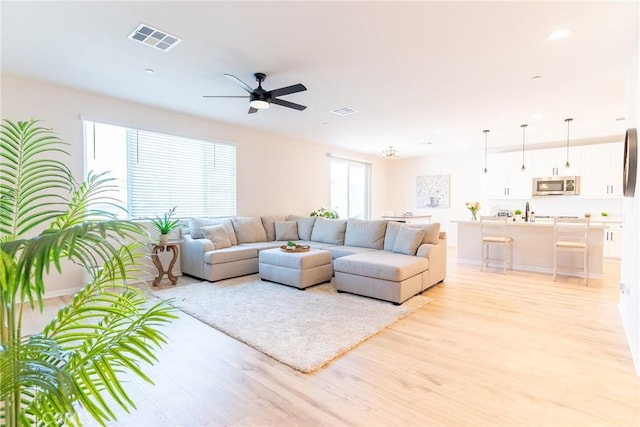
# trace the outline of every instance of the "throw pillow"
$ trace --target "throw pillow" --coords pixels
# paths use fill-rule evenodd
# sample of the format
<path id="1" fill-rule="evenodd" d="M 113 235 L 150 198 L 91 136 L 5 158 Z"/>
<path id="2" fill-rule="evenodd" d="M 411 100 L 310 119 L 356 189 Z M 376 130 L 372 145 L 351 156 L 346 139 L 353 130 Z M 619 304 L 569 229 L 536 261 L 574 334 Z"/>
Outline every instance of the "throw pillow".
<path id="1" fill-rule="evenodd" d="M 275 221 L 284 221 L 286 217 L 282 216 L 262 216 L 261 221 L 267 237 L 267 241 L 272 241 L 276 240 L 275 235 Z"/>
<path id="2" fill-rule="evenodd" d="M 424 236 L 424 232 L 422 229 L 407 227 L 400 227 L 393 249 L 393 252 L 411 255 L 415 255 L 418 248 L 422 242 Z"/>
<path id="3" fill-rule="evenodd" d="M 234 229 L 232 225 L 231 219 L 227 218 L 201 218 L 195 217 L 189 219 L 189 233 L 193 239 L 200 239 L 205 237 L 202 231 L 202 227 L 221 224 L 224 225 L 232 245 L 236 245 L 238 244 L 236 236 Z"/>
<path id="4" fill-rule="evenodd" d="M 405 224 L 395 221 L 389 221 L 387 225 L 384 241 L 384 245 L 383 249 L 388 251 L 392 251 L 399 231 Z"/>
<path id="5" fill-rule="evenodd" d="M 239 244 L 244 243 L 264 242 L 267 241 L 266 234 L 261 221 L 260 217 L 236 217 L 232 219 L 233 227 Z"/>
<path id="6" fill-rule="evenodd" d="M 310 241 L 311 239 L 312 230 L 316 221 L 316 217 L 306 217 L 295 215 L 289 215 L 287 219 L 289 221 L 297 221 L 298 225 L 298 231 L 299 239 L 302 240 Z"/>
<path id="7" fill-rule="evenodd" d="M 424 235 L 422 243 L 433 244 L 437 244 L 438 242 L 440 230 L 440 223 L 433 223 L 429 224 L 409 224 L 409 227 L 420 229 L 424 230 Z"/>
<path id="8" fill-rule="evenodd" d="M 222 249 L 227 248 L 232 246 L 231 242 L 228 235 L 227 231 L 224 225 L 218 224 L 219 225 L 214 225 L 202 227 L 202 231 L 205 238 L 209 239 L 213 244 L 215 249 Z"/>
<path id="9" fill-rule="evenodd" d="M 364 220 L 351 218 L 347 220 L 344 244 L 348 246 L 354 246 L 375 249 L 382 249 L 385 237 L 385 232 L 387 225 L 385 220 Z"/>
<path id="10" fill-rule="evenodd" d="M 280 241 L 286 241 L 290 240 L 294 241 L 299 239 L 298 232 L 298 225 L 297 221 L 275 221 L 275 240 Z"/>
<path id="11" fill-rule="evenodd" d="M 316 242 L 327 243 L 338 245 L 344 245 L 344 243 L 347 220 L 332 219 L 321 217 L 317 217 L 311 235 L 311 240 Z"/>

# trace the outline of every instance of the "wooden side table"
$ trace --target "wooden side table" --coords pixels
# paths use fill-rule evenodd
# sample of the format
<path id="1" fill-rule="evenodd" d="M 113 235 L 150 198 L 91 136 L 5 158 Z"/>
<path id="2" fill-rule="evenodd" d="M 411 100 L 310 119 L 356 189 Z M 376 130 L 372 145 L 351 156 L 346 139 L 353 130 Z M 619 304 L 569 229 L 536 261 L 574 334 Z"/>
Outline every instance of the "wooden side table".
<path id="1" fill-rule="evenodd" d="M 152 285 L 157 286 L 160 282 L 166 273 L 172 285 L 177 283 L 178 278 L 174 276 L 172 271 L 177 259 L 179 250 L 179 246 L 182 242 L 182 240 L 170 240 L 166 242 L 154 242 L 151 254 L 151 258 L 158 271 L 158 275 L 154 280 Z M 163 266 L 158 253 L 161 252 L 168 252 L 172 251 L 172 257 L 167 271 L 164 270 Z"/>

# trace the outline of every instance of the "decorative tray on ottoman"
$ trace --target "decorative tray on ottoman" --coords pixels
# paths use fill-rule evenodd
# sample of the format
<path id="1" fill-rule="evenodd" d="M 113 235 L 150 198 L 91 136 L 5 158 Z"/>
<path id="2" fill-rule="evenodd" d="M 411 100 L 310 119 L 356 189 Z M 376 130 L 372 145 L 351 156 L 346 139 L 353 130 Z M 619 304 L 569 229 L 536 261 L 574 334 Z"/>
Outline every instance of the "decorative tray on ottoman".
<path id="1" fill-rule="evenodd" d="M 308 245 L 298 245 L 294 246 L 296 247 L 283 245 L 284 246 L 280 246 L 281 250 L 285 252 L 297 253 L 300 252 L 306 252 L 310 250 L 310 246 Z"/>

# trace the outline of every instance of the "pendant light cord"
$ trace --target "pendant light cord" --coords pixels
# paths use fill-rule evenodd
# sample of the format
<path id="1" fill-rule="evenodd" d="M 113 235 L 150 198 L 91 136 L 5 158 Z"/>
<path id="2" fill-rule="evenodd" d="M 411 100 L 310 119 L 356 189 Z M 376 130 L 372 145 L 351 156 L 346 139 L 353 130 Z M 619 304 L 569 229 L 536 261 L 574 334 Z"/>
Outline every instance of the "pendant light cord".
<path id="1" fill-rule="evenodd" d="M 521 169 L 522 171 L 526 170 L 524 159 L 525 159 L 525 130 L 528 125 L 526 124 L 522 124 L 521 127 L 523 130 L 523 134 L 522 153 L 522 164 Z"/>
<path id="2" fill-rule="evenodd" d="M 566 168 L 570 168 L 569 157 L 569 149 L 570 129 L 570 124 L 573 119 L 571 118 L 564 119 L 566 123 L 567 121 L 567 135 L 566 154 L 566 162 L 565 166 Z"/>
<path id="3" fill-rule="evenodd" d="M 485 144 L 484 163 L 485 163 L 484 172 L 485 174 L 488 173 L 487 164 L 487 136 L 490 131 L 491 130 L 484 130 L 485 138 Z"/>

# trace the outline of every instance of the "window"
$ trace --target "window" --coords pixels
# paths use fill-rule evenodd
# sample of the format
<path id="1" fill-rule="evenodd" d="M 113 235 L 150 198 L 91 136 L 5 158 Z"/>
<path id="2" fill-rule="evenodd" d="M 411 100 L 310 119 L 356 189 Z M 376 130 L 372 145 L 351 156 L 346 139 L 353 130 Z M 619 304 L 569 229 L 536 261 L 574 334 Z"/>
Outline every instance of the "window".
<path id="1" fill-rule="evenodd" d="M 332 209 L 338 212 L 340 218 L 349 218 L 370 219 L 370 171 L 371 165 L 368 163 L 337 158 L 333 158 L 331 162 L 331 203 Z"/>
<path id="2" fill-rule="evenodd" d="M 128 213 L 116 212 L 119 217 L 137 218 L 154 217 L 177 205 L 176 217 L 205 216 L 231 216 L 236 214 L 236 150 L 234 146 L 93 122 L 84 120 L 85 144 L 85 171 L 105 172 L 110 171 L 117 189 L 112 194 L 127 209 Z"/>

